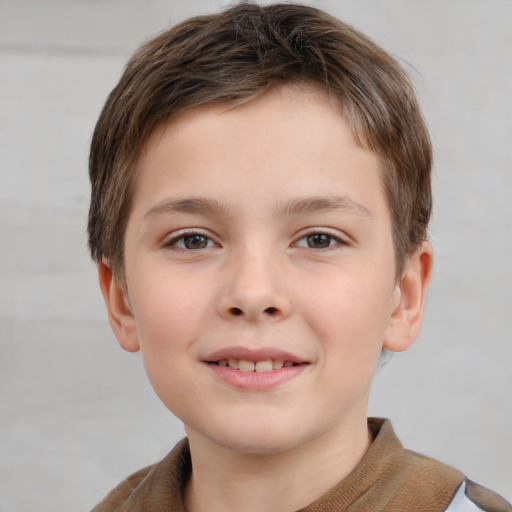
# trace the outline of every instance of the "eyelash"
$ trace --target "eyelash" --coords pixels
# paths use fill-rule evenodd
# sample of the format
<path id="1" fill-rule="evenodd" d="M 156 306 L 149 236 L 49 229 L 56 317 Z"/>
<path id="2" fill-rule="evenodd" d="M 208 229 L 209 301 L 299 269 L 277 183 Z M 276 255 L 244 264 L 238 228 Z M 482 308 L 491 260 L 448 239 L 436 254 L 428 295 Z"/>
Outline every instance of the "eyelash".
<path id="1" fill-rule="evenodd" d="M 163 242 L 163 247 L 172 247 L 182 251 L 197 251 L 211 248 L 215 243 L 211 237 L 200 231 L 185 231 L 177 234 L 167 241 Z M 348 246 L 349 242 L 327 231 L 317 230 L 304 234 L 296 240 L 293 244 L 294 247 L 317 250 L 326 250 L 334 248 L 338 246 Z M 187 239 L 193 239 L 194 237 L 198 237 L 202 239 L 206 245 L 202 247 L 186 247 Z M 324 247 L 311 247 L 309 244 L 312 237 L 319 237 L 317 236 L 324 237 L 323 242 L 329 244 Z M 298 243 L 304 240 L 306 241 L 305 246 Z M 317 242 L 321 242 L 319 239 Z"/>
<path id="2" fill-rule="evenodd" d="M 166 240 L 163 244 L 163 247 L 172 247 L 184 251 L 197 251 L 203 249 L 211 248 L 211 244 L 215 244 L 211 237 L 204 233 L 199 231 L 184 231 L 186 232 L 181 232 L 172 237 L 170 240 Z M 200 237 L 205 240 L 207 245 L 203 247 L 190 248 L 185 246 L 186 240 L 194 238 L 195 237 Z M 177 245 L 181 242 L 183 242 L 183 246 Z"/>
<path id="3" fill-rule="evenodd" d="M 325 250 L 332 249 L 338 246 L 348 246 L 350 243 L 340 237 L 327 231 L 317 230 L 305 234 L 298 238 L 294 245 L 296 247 L 312 249 L 317 250 Z M 316 236 L 322 236 L 327 238 L 328 245 L 325 247 L 312 247 L 308 245 L 299 245 L 299 241 L 306 240 L 306 244 L 308 244 L 310 238 L 314 237 Z"/>

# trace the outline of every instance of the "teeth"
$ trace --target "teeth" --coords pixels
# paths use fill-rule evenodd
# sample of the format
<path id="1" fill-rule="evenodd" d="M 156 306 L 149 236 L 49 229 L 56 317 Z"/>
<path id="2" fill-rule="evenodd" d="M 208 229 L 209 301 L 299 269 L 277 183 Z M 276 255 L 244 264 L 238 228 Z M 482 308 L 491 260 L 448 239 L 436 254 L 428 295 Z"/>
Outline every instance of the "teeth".
<path id="1" fill-rule="evenodd" d="M 245 360 L 239 360 L 238 365 L 239 370 L 243 372 L 250 372 L 254 371 L 255 367 L 255 365 L 253 362 Z"/>
<path id="2" fill-rule="evenodd" d="M 271 360 L 265 360 L 261 361 L 258 361 L 255 366 L 256 373 L 257 372 L 265 372 L 270 371 L 273 369 L 273 365 Z"/>
<path id="3" fill-rule="evenodd" d="M 239 370 L 245 372 L 266 372 L 280 369 L 284 367 L 291 367 L 295 365 L 295 363 L 291 361 L 275 360 L 263 360 L 255 362 L 247 360 L 230 358 L 228 359 L 223 359 L 218 361 L 218 365 L 222 367 L 228 367 L 235 370 Z"/>

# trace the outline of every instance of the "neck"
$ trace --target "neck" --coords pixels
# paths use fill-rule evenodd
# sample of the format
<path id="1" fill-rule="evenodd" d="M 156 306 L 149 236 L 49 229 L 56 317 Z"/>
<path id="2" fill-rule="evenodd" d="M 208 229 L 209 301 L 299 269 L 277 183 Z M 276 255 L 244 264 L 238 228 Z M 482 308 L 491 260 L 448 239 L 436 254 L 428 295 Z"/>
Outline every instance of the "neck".
<path id="1" fill-rule="evenodd" d="M 185 493 L 186 508 L 188 512 L 220 512 L 244 510 L 244 512 L 288 512 L 306 507 L 324 494 L 351 473 L 362 459 L 372 440 L 366 425 L 366 417 L 354 428 L 337 428 L 301 445 L 283 452 L 268 454 L 250 454 L 237 452 L 222 447 L 194 431 L 188 431 L 191 450 L 193 472 Z"/>

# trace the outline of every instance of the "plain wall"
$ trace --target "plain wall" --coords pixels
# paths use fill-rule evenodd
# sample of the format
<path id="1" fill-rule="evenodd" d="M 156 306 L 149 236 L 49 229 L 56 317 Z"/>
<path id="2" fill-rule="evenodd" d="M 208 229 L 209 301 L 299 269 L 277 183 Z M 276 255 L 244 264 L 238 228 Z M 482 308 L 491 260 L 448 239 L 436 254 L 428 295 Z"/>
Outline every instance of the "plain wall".
<path id="1" fill-rule="evenodd" d="M 192 14 L 214 11 L 226 1 L 108 0 L 0 0 L 0 512 L 87 510 L 126 475 L 161 458 L 184 433 L 180 424 L 160 403 L 147 383 L 139 356 L 123 353 L 110 332 L 94 269 L 86 251 L 86 220 L 88 204 L 87 155 L 94 123 L 129 54 L 145 39 Z M 394 358 L 389 368 L 375 380 L 369 413 L 390 417 L 404 445 L 461 468 L 470 478 L 512 499 L 512 445 L 509 432 L 512 421 L 512 267 L 512 2 L 508 0 L 321 0 L 309 3 L 324 8 L 361 29 L 402 60 L 414 79 L 432 133 L 436 158 L 434 180 L 435 210 L 431 234 L 436 256 L 433 282 L 429 294 L 423 332 L 411 350 Z"/>

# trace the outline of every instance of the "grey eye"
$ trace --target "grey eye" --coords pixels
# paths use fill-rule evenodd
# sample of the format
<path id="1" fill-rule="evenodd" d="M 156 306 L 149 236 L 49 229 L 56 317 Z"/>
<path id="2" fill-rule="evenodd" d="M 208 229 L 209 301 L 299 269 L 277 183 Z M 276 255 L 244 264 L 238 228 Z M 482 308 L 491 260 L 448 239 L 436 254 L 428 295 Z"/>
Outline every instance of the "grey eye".
<path id="1" fill-rule="evenodd" d="M 179 249 L 186 250 L 196 250 L 205 249 L 213 246 L 215 244 L 211 239 L 204 235 L 199 233 L 193 233 L 181 235 L 173 239 L 166 245 L 175 247 Z"/>
<path id="2" fill-rule="evenodd" d="M 324 233 L 315 233 L 306 237 L 308 247 L 313 248 L 325 248 L 329 247 L 334 240 L 333 237 Z"/>
<path id="3" fill-rule="evenodd" d="M 323 249 L 327 248 L 343 243 L 340 239 L 330 234 L 321 232 L 312 233 L 303 237 L 297 241 L 296 246 L 299 247 L 303 247 L 315 249 Z"/>
<path id="4" fill-rule="evenodd" d="M 202 235 L 195 234 L 194 235 L 190 235 L 182 237 L 184 247 L 191 250 L 198 249 L 202 249 L 207 247 L 209 242 L 208 238 Z"/>

